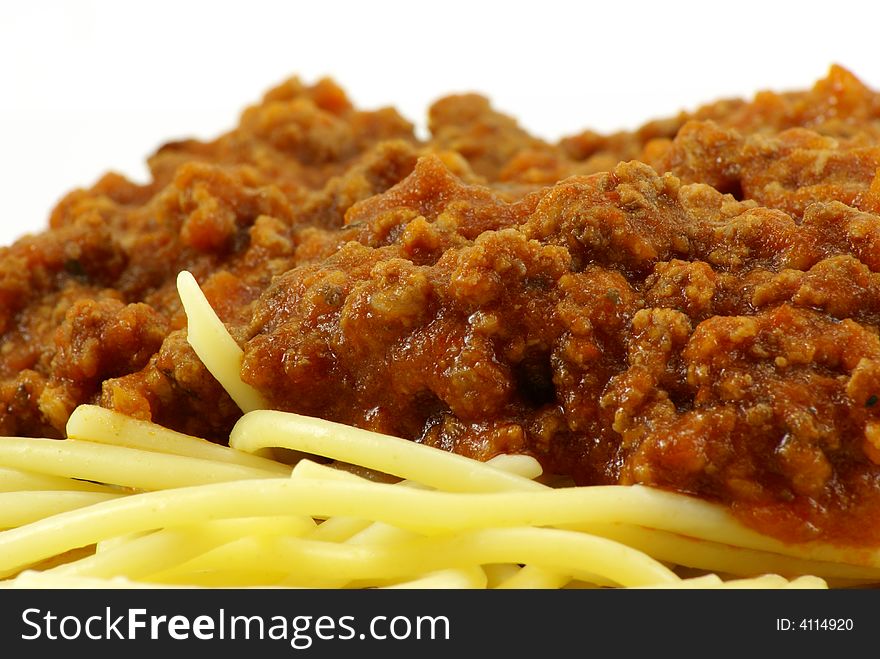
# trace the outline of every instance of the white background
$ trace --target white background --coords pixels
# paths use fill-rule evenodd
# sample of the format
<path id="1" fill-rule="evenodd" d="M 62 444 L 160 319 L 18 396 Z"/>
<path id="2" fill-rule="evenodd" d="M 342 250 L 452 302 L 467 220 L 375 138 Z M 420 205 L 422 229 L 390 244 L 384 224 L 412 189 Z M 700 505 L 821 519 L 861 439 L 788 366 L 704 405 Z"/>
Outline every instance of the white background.
<path id="1" fill-rule="evenodd" d="M 361 107 L 393 105 L 422 127 L 429 102 L 451 91 L 482 90 L 535 134 L 552 139 L 589 127 L 606 131 L 626 127 L 724 96 L 749 95 L 762 88 L 787 89 L 808 87 L 835 61 L 849 67 L 872 87 L 880 87 L 879 7 L 873 2 L 729 2 L 715 6 L 708 2 L 496 2 L 445 0 L 441 2 L 291 2 L 252 0 L 239 3 L 154 0 L 147 2 L 1 0 L 0 17 L 0 245 L 26 231 L 40 230 L 57 198 L 73 187 L 89 185 L 109 168 L 143 181 L 145 157 L 162 142 L 186 136 L 209 138 L 232 127 L 242 106 L 257 100 L 268 87 L 296 73 L 308 81 L 331 74 Z"/>

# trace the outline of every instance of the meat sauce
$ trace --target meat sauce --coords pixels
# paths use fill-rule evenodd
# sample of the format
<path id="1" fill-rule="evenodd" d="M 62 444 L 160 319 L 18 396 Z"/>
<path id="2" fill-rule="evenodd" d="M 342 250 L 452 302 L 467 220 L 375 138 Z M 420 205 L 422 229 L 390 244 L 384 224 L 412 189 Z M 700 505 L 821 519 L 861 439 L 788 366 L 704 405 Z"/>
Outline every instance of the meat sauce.
<path id="1" fill-rule="evenodd" d="M 240 413 L 189 348 L 174 282 L 179 270 L 190 269 L 244 351 L 242 378 L 261 391 L 272 406 L 388 433 L 484 460 L 503 452 L 527 453 L 579 484 L 642 484 L 687 493 L 724 504 L 749 526 L 788 542 L 815 540 L 869 546 L 880 545 L 880 98 L 842 68 L 835 67 L 808 92 L 761 93 L 751 101 L 723 101 L 625 133 L 603 136 L 588 131 L 551 145 L 532 136 L 478 95 L 440 99 L 429 111 L 431 138 L 422 142 L 394 110 L 357 111 L 333 82 L 286 82 L 244 113 L 238 128 L 210 143 L 187 141 L 163 146 L 151 160 L 152 182 L 141 187 L 113 174 L 64 198 L 52 214 L 50 229 L 0 250 L 0 433 L 58 437 L 76 404 L 95 403 L 221 442 Z"/>

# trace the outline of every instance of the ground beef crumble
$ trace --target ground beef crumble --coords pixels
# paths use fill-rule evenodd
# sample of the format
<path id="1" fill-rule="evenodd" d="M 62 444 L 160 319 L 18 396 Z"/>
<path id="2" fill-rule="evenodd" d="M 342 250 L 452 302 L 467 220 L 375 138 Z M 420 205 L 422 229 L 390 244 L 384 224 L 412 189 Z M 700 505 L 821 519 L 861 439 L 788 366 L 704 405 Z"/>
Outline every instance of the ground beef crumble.
<path id="1" fill-rule="evenodd" d="M 880 198 L 880 96 L 836 65 L 811 90 L 720 102 L 607 137 L 588 131 L 551 144 L 534 137 L 478 94 L 446 97 L 429 109 L 431 138 L 416 140 L 411 125 L 392 110 L 357 111 L 335 83 L 287 81 L 244 112 L 239 127 L 212 142 L 183 141 L 163 146 L 150 160 L 152 181 L 139 186 L 114 173 L 63 198 L 50 218 L 51 228 L 0 250 L 0 433 L 60 437 L 75 405 L 92 402 L 221 442 L 240 413 L 186 343 L 185 320 L 173 284 L 180 269 L 192 271 L 245 353 L 241 376 L 263 393 L 273 406 L 389 433 L 484 460 L 504 451 L 530 453 L 548 469 L 583 483 L 639 483 L 689 493 L 728 505 L 745 523 L 784 540 L 880 544 Z"/>

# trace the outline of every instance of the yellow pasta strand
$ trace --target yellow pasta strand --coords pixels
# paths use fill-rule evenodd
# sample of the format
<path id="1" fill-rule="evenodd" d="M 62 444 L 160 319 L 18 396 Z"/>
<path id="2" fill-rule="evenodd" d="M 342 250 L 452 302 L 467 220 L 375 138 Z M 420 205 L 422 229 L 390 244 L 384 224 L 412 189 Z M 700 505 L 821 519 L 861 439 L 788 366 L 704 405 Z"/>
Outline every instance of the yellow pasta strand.
<path id="1" fill-rule="evenodd" d="M 521 566 L 512 564 L 485 564 L 482 568 L 487 578 L 487 588 L 494 589 L 518 573 L 522 568 Z"/>
<path id="2" fill-rule="evenodd" d="M 764 572 L 773 572 L 789 577 L 806 574 L 829 578 L 880 581 L 880 569 L 847 564 L 842 562 L 811 560 L 794 556 L 747 548 L 733 544 L 718 543 L 698 537 L 690 537 L 657 529 L 616 523 L 608 524 L 583 524 L 577 526 L 582 530 L 615 540 L 646 552 L 660 560 L 688 567 L 735 575 L 752 575 Z"/>
<path id="3" fill-rule="evenodd" d="M 752 543 L 772 547 L 782 544 L 742 528 L 713 506 L 679 496 L 635 486 L 613 486 L 515 492 L 470 494 L 425 491 L 384 484 L 298 479 L 263 479 L 207 485 L 134 495 L 47 518 L 21 528 L 0 533 L 0 572 L 16 571 L 37 560 L 121 534 L 212 519 L 275 515 L 306 515 L 323 519 L 338 515 L 381 521 L 420 533 L 440 534 L 503 526 L 538 526 L 619 522 L 649 526 L 732 544 Z M 782 546 L 789 553 L 816 560 L 839 562 L 850 556 L 840 548 L 821 545 Z M 877 552 L 852 554 L 863 565 L 879 565 Z"/>
<path id="4" fill-rule="evenodd" d="M 141 583 L 119 576 L 110 578 L 74 577 L 60 576 L 50 573 L 35 571 L 25 571 L 14 579 L 0 582 L 0 589 L 131 589 L 162 588 L 163 586 L 156 584 Z"/>
<path id="5" fill-rule="evenodd" d="M 447 568 L 466 568 L 475 564 L 508 562 L 553 564 L 572 573 L 598 573 L 621 585 L 638 585 L 679 581 L 675 574 L 643 553 L 609 540 L 581 533 L 552 529 L 526 528 L 509 528 L 466 532 L 452 537 L 420 538 L 400 543 L 364 546 L 344 545 L 290 537 L 264 538 L 245 538 L 208 553 L 181 566 L 181 570 L 226 568 L 260 564 L 272 565 L 275 570 L 283 566 L 292 573 L 312 576 L 323 575 L 344 579 L 398 578 Z"/>
<path id="6" fill-rule="evenodd" d="M 49 475 L 82 479 L 146 490 L 167 489 L 199 484 L 266 477 L 278 477 L 283 475 L 274 470 L 268 471 L 250 466 L 152 452 L 115 446 L 106 446 L 87 442 L 26 438 L 0 437 L 0 465 L 17 469 L 33 469 Z"/>
<path id="7" fill-rule="evenodd" d="M 714 574 L 709 574 L 682 580 L 674 584 L 658 584 L 639 587 L 635 587 L 642 589 L 662 589 L 671 588 L 684 590 L 697 589 L 707 589 L 714 588 L 724 583 L 721 578 Z"/>
<path id="8" fill-rule="evenodd" d="M 480 567 L 473 567 L 456 570 L 441 570 L 413 580 L 380 587 L 386 589 L 484 589 L 487 585 L 487 575 Z"/>
<path id="9" fill-rule="evenodd" d="M 251 386 L 241 380 L 240 373 L 243 351 L 229 334 L 225 326 L 212 309 L 192 274 L 183 270 L 179 275 L 177 281 L 178 292 L 188 320 L 187 331 L 187 340 L 210 373 L 217 379 L 243 412 L 264 409 L 267 405 L 261 394 Z"/>
<path id="10" fill-rule="evenodd" d="M 538 461 L 531 456 L 519 454 L 502 454 L 489 459 L 486 463 L 496 468 L 518 476 L 522 478 L 532 480 L 540 477 L 543 473 L 543 469 Z"/>
<path id="11" fill-rule="evenodd" d="M 711 574 L 680 581 L 674 584 L 661 584 L 641 587 L 651 589 L 661 588 L 684 589 L 828 589 L 825 581 L 814 576 L 800 577 L 790 581 L 780 575 L 772 574 L 761 575 L 756 577 L 722 581 L 717 575 Z"/>
<path id="12" fill-rule="evenodd" d="M 553 569 L 547 569 L 532 565 L 527 565 L 496 586 L 500 589 L 554 589 L 561 588 L 571 580 L 572 576 Z"/>
<path id="13" fill-rule="evenodd" d="M 0 529 L 9 529 L 22 526 L 54 515 L 90 506 L 97 503 L 112 500 L 122 495 L 112 493 L 80 491 L 59 491 L 32 491 L 0 493 Z M 43 558 L 49 558 L 50 554 Z"/>
<path id="14" fill-rule="evenodd" d="M 105 578 L 121 575 L 131 579 L 139 579 L 191 559 L 203 553 L 222 545 L 248 535 L 277 534 L 300 535 L 314 528 L 314 522 L 309 518 L 276 517 L 222 520 L 163 530 L 123 542 L 112 548 L 83 559 L 54 568 L 48 572 L 67 577 L 71 576 Z"/>
<path id="15" fill-rule="evenodd" d="M 0 467 L 0 492 L 41 491 L 69 491 L 119 493 L 119 489 L 91 482 L 37 473 L 6 467 Z"/>
<path id="16" fill-rule="evenodd" d="M 812 575 L 804 575 L 790 581 L 785 587 L 787 589 L 823 589 L 828 588 L 828 584 L 822 579 Z"/>
<path id="17" fill-rule="evenodd" d="M 150 422 L 132 418 L 115 411 L 91 405 L 81 405 L 74 410 L 67 424 L 66 431 L 69 438 L 79 440 L 214 461 L 245 466 L 271 473 L 287 475 L 292 471 L 289 466 L 267 459 L 219 445 L 209 441 L 174 431 Z"/>
<path id="18" fill-rule="evenodd" d="M 520 476 L 472 459 L 409 441 L 315 418 L 267 410 L 248 413 L 238 421 L 230 436 L 230 445 L 240 450 L 250 452 L 269 447 L 282 447 L 335 459 L 418 482 L 430 487 L 452 492 L 479 492 L 513 490 L 543 490 L 544 486 Z"/>
<path id="19" fill-rule="evenodd" d="M 376 524 L 368 520 L 338 517 L 333 517 L 322 524 L 310 535 L 311 539 L 341 542 L 350 541 L 357 537 L 359 542 L 370 541 L 370 528 Z M 319 464 L 304 458 L 294 468 L 292 476 L 302 478 L 322 478 L 340 481 L 355 482 L 365 482 L 365 480 L 353 474 Z M 489 460 L 487 464 L 527 478 L 531 475 L 540 475 L 540 467 L 534 459 L 526 456 L 498 456 Z M 398 486 L 415 485 L 410 481 L 402 481 Z M 526 460 L 508 460 L 507 458 L 526 458 Z M 390 533 L 387 527 L 381 534 Z M 400 534 L 407 533 L 399 529 L 396 533 Z"/>

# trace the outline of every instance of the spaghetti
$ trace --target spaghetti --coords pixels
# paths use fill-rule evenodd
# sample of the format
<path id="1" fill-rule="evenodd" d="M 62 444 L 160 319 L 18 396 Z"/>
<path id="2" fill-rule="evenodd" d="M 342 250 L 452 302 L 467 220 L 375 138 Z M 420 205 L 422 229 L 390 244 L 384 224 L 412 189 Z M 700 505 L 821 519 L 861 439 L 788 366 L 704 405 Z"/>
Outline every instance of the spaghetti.
<path id="1" fill-rule="evenodd" d="M 300 415 L 257 409 L 263 403 L 236 382 L 241 355 L 193 281 L 182 274 L 179 291 L 189 317 L 189 340 L 237 401 L 247 411 L 232 431 L 228 448 L 97 407 L 80 406 L 69 420 L 67 441 L 0 438 L 0 572 L 7 587 L 124 587 L 201 586 L 539 588 L 606 586 L 695 588 L 816 587 L 865 583 L 880 580 L 880 551 L 814 543 L 790 545 L 743 527 L 726 509 L 697 499 L 641 486 L 551 487 L 534 480 L 542 470 L 529 456 L 500 456 L 485 463 L 412 442 Z M 292 466 L 260 455 L 277 447 L 357 466 L 401 480 L 381 483 L 304 457 Z M 674 568 L 696 568 L 710 574 L 684 579 Z"/>

